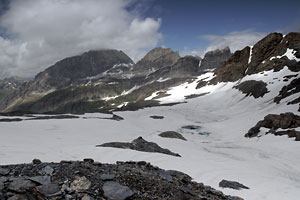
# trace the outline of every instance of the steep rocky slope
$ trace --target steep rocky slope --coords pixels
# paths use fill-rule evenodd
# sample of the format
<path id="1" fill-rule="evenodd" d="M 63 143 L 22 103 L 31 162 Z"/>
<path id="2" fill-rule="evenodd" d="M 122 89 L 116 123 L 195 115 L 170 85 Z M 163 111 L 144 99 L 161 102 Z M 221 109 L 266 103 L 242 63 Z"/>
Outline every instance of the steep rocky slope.
<path id="1" fill-rule="evenodd" d="M 18 199 L 22 200 L 67 199 L 76 199 L 89 200 L 96 199 L 121 200 L 130 199 L 134 200 L 142 199 L 146 200 L 159 199 L 173 200 L 178 199 L 183 199 L 198 200 L 202 199 L 219 200 L 242 200 L 242 198 L 224 195 L 223 193 L 201 183 L 193 182 L 191 177 L 181 172 L 172 170 L 165 171 L 144 161 L 138 162 L 118 162 L 115 164 L 104 164 L 95 162 L 91 159 L 84 159 L 84 162 L 76 161 L 77 162 L 63 161 L 59 163 L 41 163 L 38 159 L 34 159 L 32 164 L 10 165 L 0 167 L 0 198 L 3 200 L 13 200 Z"/>
<path id="2" fill-rule="evenodd" d="M 44 71 L 38 74 L 34 80 L 29 82 L 23 87 L 17 90 L 12 94 L 7 96 L 4 101 L 0 103 L 0 108 L 4 111 L 10 111 L 44 113 L 78 113 L 102 111 L 107 111 L 113 109 L 119 109 L 127 105 L 134 109 L 146 106 L 158 105 L 157 101 L 144 101 L 148 96 L 155 91 L 164 90 L 170 87 L 178 85 L 186 81 L 190 81 L 212 66 L 217 65 L 213 68 L 218 68 L 223 59 L 229 55 L 231 50 L 227 49 L 208 53 L 205 57 L 204 65 L 199 67 L 200 59 L 192 56 L 180 57 L 178 53 L 168 49 L 159 47 L 152 50 L 142 59 L 136 64 L 127 56 L 123 52 L 112 50 L 91 51 L 78 56 L 67 58 L 58 62 Z"/>

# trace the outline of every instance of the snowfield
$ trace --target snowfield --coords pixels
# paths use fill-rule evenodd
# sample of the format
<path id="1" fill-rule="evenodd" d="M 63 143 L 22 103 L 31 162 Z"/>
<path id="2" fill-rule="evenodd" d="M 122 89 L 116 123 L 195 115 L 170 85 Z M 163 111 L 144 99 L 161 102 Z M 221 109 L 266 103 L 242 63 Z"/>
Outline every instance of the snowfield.
<path id="1" fill-rule="evenodd" d="M 81 160 L 88 157 L 100 162 L 111 163 L 130 160 L 144 160 L 165 169 L 175 169 L 189 174 L 195 181 L 204 183 L 222 191 L 227 194 L 239 196 L 248 200 L 274 200 L 278 199 L 298 200 L 300 195 L 300 143 L 286 136 L 265 135 L 261 137 L 249 139 L 244 137 L 245 133 L 267 114 L 278 114 L 282 112 L 293 112 L 299 115 L 298 105 L 285 105 L 288 101 L 296 97 L 292 96 L 282 100 L 280 104 L 273 103 L 273 99 L 278 93 L 283 85 L 287 85 L 291 81 L 283 82 L 282 76 L 296 74 L 285 68 L 279 72 L 275 73 L 271 71 L 256 75 L 248 76 L 240 81 L 253 80 L 262 80 L 267 83 L 269 92 L 262 98 L 247 97 L 239 91 L 231 88 L 238 83 L 220 83 L 215 86 L 209 86 L 196 90 L 196 83 L 191 86 L 186 85 L 172 88 L 168 91 L 169 96 L 161 99 L 161 103 L 173 101 L 183 101 L 186 95 L 194 93 L 201 94 L 205 91 L 211 93 L 193 99 L 185 100 L 188 102 L 180 105 L 149 108 L 136 111 L 119 112 L 115 113 L 125 119 L 121 121 L 99 119 L 95 117 L 112 117 L 107 114 L 85 114 L 76 119 L 27 121 L 4 123 L 0 123 L 0 164 L 25 163 L 30 163 L 34 157 L 46 162 L 53 162 L 63 160 Z M 94 146 L 107 142 L 128 142 L 140 136 L 163 147 L 179 154 L 183 157 L 177 157 L 156 153 L 148 153 L 129 150 L 99 147 Z M 219 188 L 218 183 L 223 179 L 237 181 L 249 187 L 249 190 L 236 190 Z M 176 131 L 181 132 L 187 141 L 159 137 L 158 134 L 164 131 Z M 208 135 L 203 135 L 196 133 L 186 133 L 181 127 L 186 125 L 194 125 L 201 126 L 201 132 L 211 133 Z M 151 115 L 162 115 L 165 119 L 150 119 Z"/>

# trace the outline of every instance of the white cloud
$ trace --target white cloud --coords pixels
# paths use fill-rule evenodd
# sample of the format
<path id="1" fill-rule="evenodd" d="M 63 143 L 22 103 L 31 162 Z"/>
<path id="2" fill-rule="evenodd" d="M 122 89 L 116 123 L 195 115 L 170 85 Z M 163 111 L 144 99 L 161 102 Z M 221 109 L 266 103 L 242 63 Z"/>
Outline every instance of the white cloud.
<path id="1" fill-rule="evenodd" d="M 228 46 L 229 46 L 232 52 L 235 52 L 236 50 L 240 50 L 247 46 L 251 46 L 253 45 L 265 36 L 267 35 L 266 33 L 258 32 L 256 32 L 250 29 L 247 29 L 249 30 L 231 32 L 225 35 L 201 35 L 198 39 L 203 40 L 210 42 L 209 43 L 206 47 L 199 49 L 192 50 L 186 47 L 185 48 L 182 53 L 182 54 L 186 55 L 188 54 L 193 55 L 197 55 L 203 57 L 204 55 L 207 51 L 211 51 L 217 49 L 222 49 Z"/>
<path id="2" fill-rule="evenodd" d="M 139 59 L 145 54 L 145 50 L 154 47 L 162 37 L 159 28 L 161 23 L 160 19 L 156 19 L 148 18 L 144 19 L 135 12 L 130 12 L 126 8 L 131 2 L 127 0 L 63 0 L 12 0 L 8 11 L 1 16 L 0 21 L 0 26 L 4 28 L 7 32 L 8 38 L 0 37 L 0 78 L 7 76 L 16 75 L 27 77 L 33 76 L 55 62 L 65 57 L 75 55 L 93 49 L 105 49 L 110 48 L 122 50 L 135 60 Z"/>

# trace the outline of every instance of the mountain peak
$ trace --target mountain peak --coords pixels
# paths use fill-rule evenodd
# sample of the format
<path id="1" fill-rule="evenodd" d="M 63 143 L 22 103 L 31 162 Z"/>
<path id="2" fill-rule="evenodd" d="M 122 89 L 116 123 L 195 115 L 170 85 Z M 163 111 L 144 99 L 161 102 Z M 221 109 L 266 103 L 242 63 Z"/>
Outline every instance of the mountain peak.
<path id="1" fill-rule="evenodd" d="M 163 56 L 167 56 L 166 55 L 172 54 L 178 57 L 179 60 L 180 55 L 179 57 L 179 52 L 177 51 L 175 52 L 171 50 L 173 49 L 168 48 L 158 47 L 156 48 L 155 48 L 149 51 L 142 60 L 145 61 L 154 61 L 159 58 Z"/>

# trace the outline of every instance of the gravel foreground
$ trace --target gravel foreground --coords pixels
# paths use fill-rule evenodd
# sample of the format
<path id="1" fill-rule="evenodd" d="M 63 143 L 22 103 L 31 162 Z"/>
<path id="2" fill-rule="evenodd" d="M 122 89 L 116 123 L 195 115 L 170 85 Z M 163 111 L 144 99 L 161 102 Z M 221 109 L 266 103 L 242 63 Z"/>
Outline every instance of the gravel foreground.
<path id="1" fill-rule="evenodd" d="M 49 200 L 64 199 L 94 200 L 98 199 L 121 200 L 130 200 L 141 199 L 150 200 L 154 199 L 179 200 L 242 200 L 242 198 L 225 195 L 221 192 L 203 184 L 194 182 L 190 176 L 181 172 L 172 170 L 163 170 L 144 161 L 136 162 L 131 161 L 127 162 L 118 162 L 115 164 L 104 164 L 96 162 L 91 159 L 84 159 L 84 161 L 62 161 L 59 163 L 43 163 L 36 158 L 31 164 L 24 164 L 0 166 L 0 200 L 38 200 L 51 199 Z"/>

